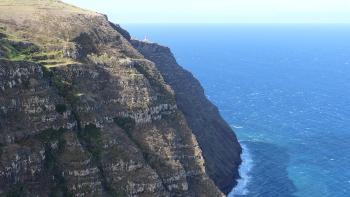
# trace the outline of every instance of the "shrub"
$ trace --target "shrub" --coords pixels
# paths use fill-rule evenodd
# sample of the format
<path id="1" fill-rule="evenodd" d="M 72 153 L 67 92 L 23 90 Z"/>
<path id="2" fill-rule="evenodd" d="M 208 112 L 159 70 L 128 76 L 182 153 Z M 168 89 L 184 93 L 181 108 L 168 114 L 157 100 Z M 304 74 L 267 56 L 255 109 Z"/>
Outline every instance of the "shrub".
<path id="1" fill-rule="evenodd" d="M 98 162 L 100 160 L 100 156 L 102 151 L 102 141 L 101 136 L 100 129 L 95 126 L 96 125 L 90 124 L 78 132 L 78 137 L 79 139 L 82 143 L 92 155 L 93 158 L 95 162 Z"/>
<path id="2" fill-rule="evenodd" d="M 127 117 L 118 117 L 114 119 L 114 121 L 119 127 L 123 129 L 128 133 L 130 133 L 133 128 L 134 128 L 135 124 L 135 123 L 134 119 Z"/>
<path id="3" fill-rule="evenodd" d="M 57 104 L 55 107 L 56 112 L 63 114 L 63 113 L 67 111 L 67 108 L 65 104 Z"/>

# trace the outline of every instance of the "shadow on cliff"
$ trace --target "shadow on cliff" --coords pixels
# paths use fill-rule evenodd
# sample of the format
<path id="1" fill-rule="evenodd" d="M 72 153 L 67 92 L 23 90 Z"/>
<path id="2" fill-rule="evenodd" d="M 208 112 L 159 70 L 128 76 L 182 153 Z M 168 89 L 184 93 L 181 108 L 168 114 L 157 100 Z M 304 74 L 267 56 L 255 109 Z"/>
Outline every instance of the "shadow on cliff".
<path id="1" fill-rule="evenodd" d="M 295 197 L 292 193 L 296 192 L 296 188 L 292 181 L 288 178 L 287 166 L 289 161 L 289 157 L 288 153 L 286 149 L 273 144 L 261 142 L 249 142 L 245 141 L 247 142 L 242 142 L 248 147 L 253 160 L 254 165 L 251 171 L 251 181 L 248 185 L 249 194 L 246 196 L 273 197 Z"/>

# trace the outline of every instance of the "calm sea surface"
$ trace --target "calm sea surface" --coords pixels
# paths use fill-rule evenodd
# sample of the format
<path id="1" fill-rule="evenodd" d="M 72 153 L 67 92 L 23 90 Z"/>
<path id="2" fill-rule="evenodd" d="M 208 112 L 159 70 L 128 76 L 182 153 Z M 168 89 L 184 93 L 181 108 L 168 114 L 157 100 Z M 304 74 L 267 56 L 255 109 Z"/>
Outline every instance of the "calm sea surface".
<path id="1" fill-rule="evenodd" d="M 285 197 L 291 196 L 308 197 L 350 197 L 350 26 L 342 25 L 123 25 L 135 37 L 142 39 L 146 36 L 150 40 L 170 47 L 181 65 L 192 72 L 201 82 L 209 99 L 217 105 L 225 119 L 235 131 L 244 148 L 244 165 L 241 169 L 242 180 L 234 192 L 234 196 Z"/>

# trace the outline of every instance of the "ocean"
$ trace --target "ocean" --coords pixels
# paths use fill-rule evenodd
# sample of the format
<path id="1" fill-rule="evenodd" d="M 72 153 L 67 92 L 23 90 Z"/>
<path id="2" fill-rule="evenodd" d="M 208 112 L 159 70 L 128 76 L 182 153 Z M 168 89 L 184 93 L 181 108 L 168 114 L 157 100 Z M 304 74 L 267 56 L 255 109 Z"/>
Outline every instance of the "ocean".
<path id="1" fill-rule="evenodd" d="M 231 125 L 243 147 L 243 163 L 240 169 L 242 180 L 229 196 L 262 197 L 350 197 L 350 191 L 350 25 L 332 24 L 272 24 L 190 25 L 135 24 L 123 26 L 135 37 L 143 40 L 146 35 L 148 40 L 167 46 L 171 48 L 180 65 L 193 73 L 201 82 L 209 99 L 218 106 L 223 117 Z"/>

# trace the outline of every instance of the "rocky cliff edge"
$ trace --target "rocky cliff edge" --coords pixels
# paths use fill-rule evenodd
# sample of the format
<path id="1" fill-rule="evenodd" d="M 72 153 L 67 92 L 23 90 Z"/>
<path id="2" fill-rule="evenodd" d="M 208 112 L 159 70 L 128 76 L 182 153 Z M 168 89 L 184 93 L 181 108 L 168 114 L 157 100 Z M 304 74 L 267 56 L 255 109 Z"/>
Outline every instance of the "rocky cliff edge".
<path id="1" fill-rule="evenodd" d="M 0 195 L 15 196 L 221 196 L 234 184 L 233 180 L 237 177 L 237 167 L 240 162 L 239 155 L 241 150 L 233 133 L 218 114 L 217 110 L 204 96 L 203 91 L 198 82 L 190 74 L 179 67 L 171 55 L 161 52 L 157 54 L 153 49 L 161 50 L 163 47 L 146 47 L 135 41 L 131 41 L 126 31 L 108 21 L 106 16 L 74 7 L 56 0 L 2 0 L 0 4 L 0 173 Z M 176 81 L 178 76 L 194 84 L 181 90 L 181 81 Z M 196 118 L 199 109 L 206 114 Z M 193 93 L 201 93 L 192 98 Z M 189 94 L 185 98 L 182 94 Z"/>

